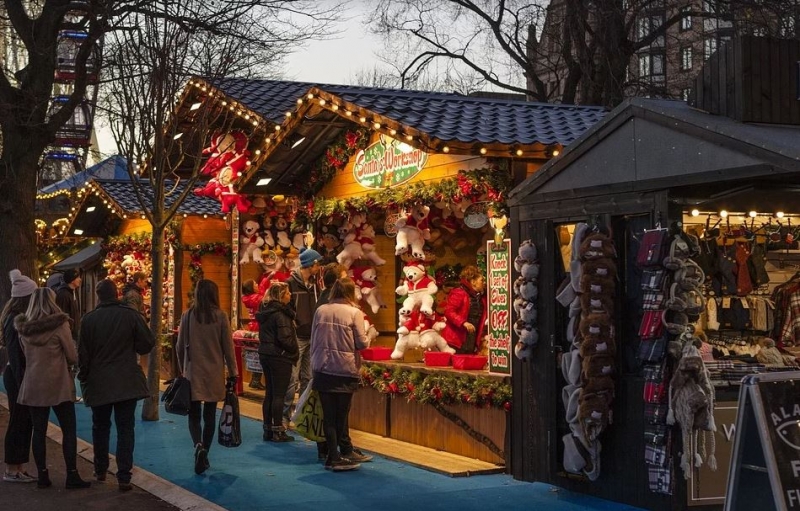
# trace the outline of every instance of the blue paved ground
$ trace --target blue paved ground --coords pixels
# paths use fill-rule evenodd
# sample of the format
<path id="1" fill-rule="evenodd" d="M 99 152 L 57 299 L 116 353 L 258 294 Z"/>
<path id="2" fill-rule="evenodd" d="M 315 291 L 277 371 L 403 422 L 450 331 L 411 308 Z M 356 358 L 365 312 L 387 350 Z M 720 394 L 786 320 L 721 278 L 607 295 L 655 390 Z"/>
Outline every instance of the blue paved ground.
<path id="1" fill-rule="evenodd" d="M 635 508 L 556 489 L 548 485 L 519 482 L 507 475 L 495 475 L 452 478 L 376 456 L 374 462 L 363 464 L 361 470 L 347 473 L 329 473 L 317 462 L 315 445 L 304 440 L 282 444 L 266 443 L 261 440 L 261 422 L 242 418 L 243 445 L 232 450 L 215 444 L 210 453 L 211 468 L 201 476 L 193 473 L 193 449 L 184 417 L 167 414 L 162 409 L 160 422 L 142 422 L 137 412 L 135 461 L 136 465 L 232 511 L 250 511 L 271 509 L 296 511 L 324 509 L 328 511 L 373 509 L 377 511 L 444 510 L 534 509 L 538 511 L 562 510 L 566 511 L 589 510 L 637 511 Z M 91 412 L 87 407 L 77 405 L 78 436 L 91 443 Z"/>

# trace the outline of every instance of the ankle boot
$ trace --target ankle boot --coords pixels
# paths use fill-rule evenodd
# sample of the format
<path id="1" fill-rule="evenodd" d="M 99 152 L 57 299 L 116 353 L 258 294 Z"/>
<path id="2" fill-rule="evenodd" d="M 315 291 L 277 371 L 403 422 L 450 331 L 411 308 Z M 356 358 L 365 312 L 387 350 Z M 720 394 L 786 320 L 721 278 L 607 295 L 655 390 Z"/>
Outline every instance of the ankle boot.
<path id="1" fill-rule="evenodd" d="M 91 483 L 83 480 L 77 470 L 68 470 L 66 480 L 66 489 L 81 489 L 90 487 Z"/>
<path id="2" fill-rule="evenodd" d="M 49 477 L 49 471 L 46 469 L 38 470 L 38 476 L 37 487 L 42 488 L 47 488 L 52 485 L 51 481 Z"/>

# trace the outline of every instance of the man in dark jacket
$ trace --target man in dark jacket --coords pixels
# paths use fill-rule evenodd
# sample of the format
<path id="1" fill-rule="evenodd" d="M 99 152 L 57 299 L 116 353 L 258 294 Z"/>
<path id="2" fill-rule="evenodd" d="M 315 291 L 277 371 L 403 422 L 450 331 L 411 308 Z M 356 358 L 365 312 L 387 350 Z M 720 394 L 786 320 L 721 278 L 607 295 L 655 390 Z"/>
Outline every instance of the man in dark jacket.
<path id="1" fill-rule="evenodd" d="M 136 359 L 136 354 L 145 355 L 154 347 L 155 339 L 145 323 L 142 315 L 119 301 L 116 285 L 110 280 L 106 279 L 97 283 L 96 292 L 99 303 L 95 309 L 83 318 L 80 334 L 78 378 L 81 384 L 85 403 L 92 408 L 95 477 L 100 481 L 105 480 L 109 464 L 108 453 L 112 410 L 116 426 L 117 436 L 116 456 L 118 468 L 117 479 L 120 491 L 127 491 L 133 488 L 130 482 L 133 463 L 134 437 L 134 415 L 137 401 L 149 395 L 146 379 Z"/>
<path id="2" fill-rule="evenodd" d="M 69 269 L 63 272 L 63 281 L 56 290 L 56 303 L 62 311 L 68 315 L 72 321 L 71 329 L 73 340 L 77 342 L 80 329 L 80 324 L 81 316 L 77 299 L 75 293 L 82 283 L 82 277 L 79 270 Z"/>
<path id="3" fill-rule="evenodd" d="M 145 315 L 145 307 L 143 295 L 147 285 L 147 275 L 143 272 L 138 271 L 133 274 L 131 281 L 123 287 L 122 294 L 122 303 L 127 305 L 135 309 Z"/>
<path id="4" fill-rule="evenodd" d="M 296 315 L 295 320 L 299 354 L 299 358 L 293 370 L 291 381 L 284 400 L 284 421 L 288 427 L 292 411 L 292 407 L 296 393 L 301 395 L 311 379 L 310 358 L 310 345 L 311 329 L 318 296 L 316 281 L 319 272 L 322 256 L 316 251 L 312 249 L 304 249 L 300 255 L 300 268 L 295 270 L 287 282 L 292 295 L 291 303 L 295 310 Z"/>

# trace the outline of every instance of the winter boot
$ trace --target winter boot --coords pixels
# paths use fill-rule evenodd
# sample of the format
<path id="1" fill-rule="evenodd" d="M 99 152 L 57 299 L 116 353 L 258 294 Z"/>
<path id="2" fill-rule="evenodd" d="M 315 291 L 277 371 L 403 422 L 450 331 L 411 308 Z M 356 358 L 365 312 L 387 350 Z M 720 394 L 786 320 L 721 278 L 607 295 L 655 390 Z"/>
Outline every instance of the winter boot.
<path id="1" fill-rule="evenodd" d="M 51 487 L 52 483 L 49 477 L 49 473 L 48 469 L 38 469 L 38 475 L 37 488 L 46 488 Z"/>
<path id="2" fill-rule="evenodd" d="M 81 478 L 77 470 L 68 470 L 67 473 L 65 488 L 68 489 L 82 489 L 91 487 L 91 482 L 85 481 Z"/>

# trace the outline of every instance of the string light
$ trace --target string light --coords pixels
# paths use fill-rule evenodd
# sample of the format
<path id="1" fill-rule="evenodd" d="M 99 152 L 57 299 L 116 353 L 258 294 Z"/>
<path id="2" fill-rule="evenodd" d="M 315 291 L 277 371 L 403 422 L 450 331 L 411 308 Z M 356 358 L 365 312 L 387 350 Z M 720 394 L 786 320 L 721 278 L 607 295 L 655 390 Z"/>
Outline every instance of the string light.
<path id="1" fill-rule="evenodd" d="M 698 209 L 693 209 L 691 212 L 691 216 L 695 217 L 699 216 L 700 212 Z"/>

